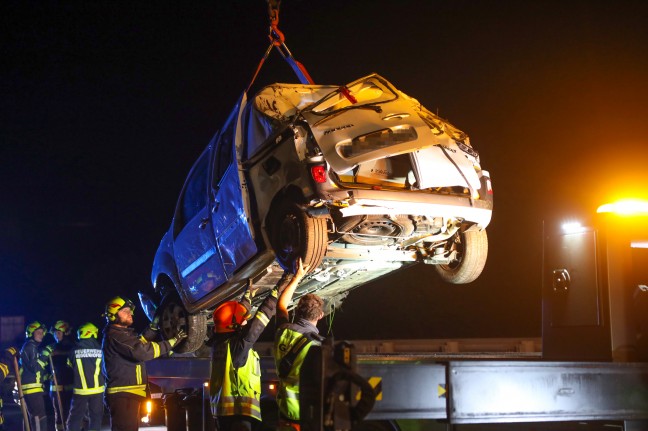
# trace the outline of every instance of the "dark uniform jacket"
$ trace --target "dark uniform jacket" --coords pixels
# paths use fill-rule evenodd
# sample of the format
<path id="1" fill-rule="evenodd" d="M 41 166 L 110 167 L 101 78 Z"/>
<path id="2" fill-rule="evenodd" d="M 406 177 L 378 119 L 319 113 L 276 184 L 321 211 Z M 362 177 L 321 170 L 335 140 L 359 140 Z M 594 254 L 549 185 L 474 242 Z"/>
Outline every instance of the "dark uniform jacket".
<path id="1" fill-rule="evenodd" d="M 50 385 L 50 392 L 59 391 L 71 391 L 73 382 L 73 373 L 67 362 L 70 351 L 72 347 L 72 343 L 68 339 L 63 339 L 62 341 L 56 343 L 52 352 L 52 363 L 54 367 L 54 371 L 56 378 L 56 383 L 59 383 L 57 388 L 55 384 L 54 377 L 51 378 Z"/>
<path id="2" fill-rule="evenodd" d="M 72 350 L 69 357 L 73 373 L 73 391 L 75 395 L 87 395 L 100 394 L 104 392 L 105 384 L 105 378 L 102 372 L 102 365 L 103 361 L 102 354 L 101 345 L 96 338 L 88 338 L 77 341 Z"/>
<path id="3" fill-rule="evenodd" d="M 30 337 L 21 348 L 20 357 L 21 386 L 24 394 L 28 394 L 40 392 L 44 392 L 43 381 L 46 369 L 49 363 L 47 356 L 40 353 L 39 348 L 40 344 Z"/>
<path id="4" fill-rule="evenodd" d="M 2 383 L 6 377 L 6 376 L 10 374 L 10 370 L 13 362 L 13 356 L 10 355 L 3 352 L 0 355 L 0 383 Z M 4 418 L 2 414 L 2 410 L 3 402 L 2 397 L 0 397 L 0 429 L 4 423 Z"/>
<path id="5" fill-rule="evenodd" d="M 172 344 L 166 340 L 156 342 L 151 340 L 156 338 L 157 332 L 147 328 L 141 335 L 137 335 L 133 328 L 124 328 L 110 323 L 103 329 L 103 336 L 102 349 L 104 357 L 104 373 L 106 380 L 106 394 L 111 395 L 118 394 L 126 396 L 141 397 L 147 397 L 147 376 L 145 362 L 166 354 L 172 350 Z"/>

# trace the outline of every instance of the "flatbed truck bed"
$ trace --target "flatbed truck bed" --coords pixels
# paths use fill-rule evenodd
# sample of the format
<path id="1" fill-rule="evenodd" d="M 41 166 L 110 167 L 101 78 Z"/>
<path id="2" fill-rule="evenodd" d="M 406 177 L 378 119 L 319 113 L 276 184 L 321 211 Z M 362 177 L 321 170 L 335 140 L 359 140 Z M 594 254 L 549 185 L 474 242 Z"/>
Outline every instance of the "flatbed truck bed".
<path id="1" fill-rule="evenodd" d="M 357 428 L 386 430 L 411 429 L 452 430 L 511 429 L 573 429 L 586 430 L 601 429 L 648 430 L 648 363 L 542 361 L 539 339 L 411 340 L 354 341 L 357 373 L 370 381 L 376 393 L 376 403 L 365 419 L 375 427 Z M 165 394 L 186 387 L 203 388 L 209 377 L 210 362 L 208 357 L 176 357 L 151 361 L 148 366 L 149 379 Z M 275 395 L 277 379 L 273 360 L 269 355 L 270 345 L 260 342 L 258 348 L 262 356 L 262 371 L 264 416 Z M 321 421 L 325 411 L 313 414 L 314 424 L 302 424 L 303 431 L 323 429 Z M 483 351 L 473 351 L 477 347 Z"/>

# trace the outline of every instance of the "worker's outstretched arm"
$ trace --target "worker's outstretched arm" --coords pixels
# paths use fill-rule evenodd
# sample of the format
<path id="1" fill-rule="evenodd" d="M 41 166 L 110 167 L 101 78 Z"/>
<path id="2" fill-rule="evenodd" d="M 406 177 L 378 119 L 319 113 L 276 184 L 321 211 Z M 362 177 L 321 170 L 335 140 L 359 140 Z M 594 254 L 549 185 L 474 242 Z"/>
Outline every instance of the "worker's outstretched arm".
<path id="1" fill-rule="evenodd" d="M 288 311 L 288 306 L 291 301 L 297 286 L 303 277 L 308 271 L 308 264 L 305 268 L 301 259 L 299 257 L 295 263 L 296 270 L 295 274 L 291 280 L 280 295 L 277 304 L 277 319 L 283 319 L 287 320 L 289 318 Z"/>

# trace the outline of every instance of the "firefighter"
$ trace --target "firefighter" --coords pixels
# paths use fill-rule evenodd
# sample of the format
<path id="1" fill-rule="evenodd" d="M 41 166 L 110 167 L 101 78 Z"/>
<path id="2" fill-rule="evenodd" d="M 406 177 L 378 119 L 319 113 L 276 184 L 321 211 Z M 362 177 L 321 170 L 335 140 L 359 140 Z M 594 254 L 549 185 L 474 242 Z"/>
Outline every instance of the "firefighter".
<path id="1" fill-rule="evenodd" d="M 67 431 L 80 431 L 87 411 L 89 418 L 89 425 L 85 431 L 97 431 L 101 429 L 103 413 L 103 395 L 105 387 L 105 379 L 101 371 L 103 363 L 101 345 L 98 340 L 98 328 L 89 321 L 79 326 L 77 333 L 78 339 L 71 350 L 69 358 L 73 373 L 73 392 L 69 416 L 67 422 Z"/>
<path id="2" fill-rule="evenodd" d="M 210 401 L 212 413 L 215 418 L 220 431 L 250 431 L 258 428 L 262 421 L 260 404 L 261 382 L 260 362 L 258 353 L 254 350 L 253 346 L 275 313 L 277 300 L 289 286 L 296 286 L 306 272 L 302 271 L 295 274 L 288 284 L 288 272 L 284 274 L 277 284 L 259 307 L 253 318 L 248 322 L 252 289 L 250 284 L 241 302 L 229 301 L 220 305 L 213 313 L 214 333 L 208 342 L 212 347 L 212 354 L 210 384 Z"/>
<path id="3" fill-rule="evenodd" d="M 50 397 L 54 408 L 56 429 L 61 430 L 65 428 L 65 424 L 69 413 L 71 399 L 72 395 L 73 377 L 72 369 L 68 365 L 68 359 L 72 346 L 70 339 L 71 328 L 69 323 L 63 320 L 59 320 L 51 327 L 50 331 L 56 340 L 52 353 L 50 357 L 53 365 L 52 375 L 50 379 Z"/>
<path id="4" fill-rule="evenodd" d="M 20 353 L 20 364 L 21 386 L 31 425 L 31 431 L 45 431 L 48 427 L 43 380 L 44 375 L 49 362 L 49 356 L 53 349 L 53 345 L 49 345 L 40 350 L 39 347 L 46 333 L 46 327 L 38 321 L 34 321 L 26 326 L 26 341 L 22 347 Z"/>
<path id="5" fill-rule="evenodd" d="M 299 409 L 299 375 L 304 358 L 312 345 L 320 345 L 324 338 L 320 336 L 316 324 L 323 316 L 323 300 L 315 294 L 304 295 L 299 301 L 295 309 L 294 322 L 290 323 L 288 308 L 296 287 L 289 285 L 277 303 L 277 330 L 274 343 L 274 355 L 279 384 L 277 395 L 277 403 L 279 407 L 279 430 L 300 430 L 299 422 L 300 418 Z M 298 275 L 303 269 L 300 264 L 297 270 Z"/>
<path id="6" fill-rule="evenodd" d="M 148 394 L 147 376 L 145 362 L 169 353 L 175 346 L 187 336 L 182 329 L 172 338 L 157 342 L 153 340 L 158 336 L 157 320 L 153 320 L 140 336 L 130 327 L 133 323 L 133 313 L 135 306 L 130 300 L 119 296 L 112 299 L 106 304 L 104 316 L 107 320 L 107 324 L 103 331 L 102 349 L 104 357 L 103 371 L 106 379 L 105 400 L 110 412 L 111 424 L 112 431 L 132 431 L 138 429 L 139 408 L 142 401 Z"/>
<path id="7" fill-rule="evenodd" d="M 13 365 L 14 359 L 18 353 L 16 348 L 10 347 L 5 350 L 0 356 L 0 383 L 2 383 L 6 377 L 10 374 L 10 371 Z M 0 396 L 0 431 L 4 431 L 4 416 L 2 415 L 2 411 L 3 401 L 2 396 Z"/>

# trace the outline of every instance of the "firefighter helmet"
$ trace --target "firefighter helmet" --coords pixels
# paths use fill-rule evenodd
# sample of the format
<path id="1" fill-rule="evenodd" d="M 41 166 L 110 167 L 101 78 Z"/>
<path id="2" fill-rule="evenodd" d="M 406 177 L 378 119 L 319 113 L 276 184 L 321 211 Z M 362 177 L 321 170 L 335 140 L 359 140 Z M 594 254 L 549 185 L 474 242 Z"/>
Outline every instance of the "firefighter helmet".
<path id="1" fill-rule="evenodd" d="M 44 325 L 38 321 L 33 321 L 27 325 L 25 333 L 27 339 L 32 337 L 34 332 L 38 329 L 42 329 L 44 333 L 47 333 L 47 329 L 46 329 L 45 325 Z"/>
<path id="2" fill-rule="evenodd" d="M 109 301 L 106 304 L 104 316 L 111 322 L 116 321 L 116 316 L 119 311 L 124 308 L 130 308 L 133 312 L 135 309 L 135 305 L 131 300 L 118 296 L 113 298 Z"/>
<path id="3" fill-rule="evenodd" d="M 217 307 L 213 314 L 214 328 L 214 332 L 219 333 L 224 333 L 236 331 L 249 316 L 248 310 L 242 303 L 235 301 L 228 301 Z"/>
<path id="4" fill-rule="evenodd" d="M 63 334 L 68 335 L 71 328 L 68 322 L 62 320 L 58 320 L 51 328 L 49 332 L 54 333 L 57 331 L 61 331 Z"/>
<path id="5" fill-rule="evenodd" d="M 95 325 L 90 322 L 86 322 L 79 327 L 77 334 L 79 339 L 98 338 L 98 329 Z"/>

